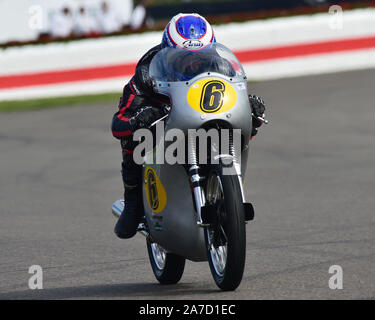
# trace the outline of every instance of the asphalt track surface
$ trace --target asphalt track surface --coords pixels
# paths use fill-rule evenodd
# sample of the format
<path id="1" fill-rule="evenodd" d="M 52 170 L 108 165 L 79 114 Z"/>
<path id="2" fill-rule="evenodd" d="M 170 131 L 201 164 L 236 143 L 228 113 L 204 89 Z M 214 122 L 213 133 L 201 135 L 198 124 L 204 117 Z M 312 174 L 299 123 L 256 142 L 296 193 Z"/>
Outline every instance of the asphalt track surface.
<path id="1" fill-rule="evenodd" d="M 187 262 L 184 275 L 179 285 L 161 286 L 156 281 L 150 267 L 144 238 L 139 234 L 131 240 L 118 240 L 113 233 L 115 219 L 110 212 L 111 203 L 122 196 L 119 143 L 111 137 L 110 122 L 116 105 L 83 106 L 31 112 L 0 114 L 0 299 L 262 299 L 375 299 L 375 116 L 374 89 L 375 70 L 353 72 L 288 79 L 250 84 L 250 91 L 262 96 L 267 101 L 270 124 L 264 127 L 253 142 L 246 182 L 246 195 L 255 205 L 256 219 L 247 225 L 247 252 L 245 273 L 240 287 L 234 292 L 222 292 L 218 290 L 210 274 L 208 263 Z M 29 265 L 42 265 L 44 272 L 44 290 L 28 290 Z M 331 290 L 328 285 L 330 265 L 340 265 L 343 270 L 343 290 Z"/>

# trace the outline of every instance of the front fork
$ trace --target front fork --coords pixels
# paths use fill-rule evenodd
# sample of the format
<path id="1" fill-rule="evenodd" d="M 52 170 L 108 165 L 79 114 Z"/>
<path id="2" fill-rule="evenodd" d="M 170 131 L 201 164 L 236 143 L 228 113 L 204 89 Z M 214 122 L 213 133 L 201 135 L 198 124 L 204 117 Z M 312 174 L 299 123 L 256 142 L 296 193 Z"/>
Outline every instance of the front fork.
<path id="1" fill-rule="evenodd" d="M 203 180 L 199 173 L 200 169 L 196 160 L 196 152 L 195 141 L 189 141 L 189 163 L 188 172 L 193 193 L 195 204 L 197 216 L 197 225 L 202 228 L 209 227 L 214 220 L 215 220 L 214 216 L 216 213 L 213 207 L 206 204 L 205 194 L 202 187 L 201 181 Z M 248 221 L 253 220 L 254 216 L 254 209 L 251 203 L 246 203 L 245 196 L 243 188 L 243 183 L 239 163 L 234 155 L 219 155 L 220 158 L 226 157 L 230 157 L 232 160 L 234 170 L 234 174 L 238 177 L 239 186 L 240 186 L 242 202 L 244 207 L 245 219 L 245 224 Z"/>
<path id="2" fill-rule="evenodd" d="M 195 165 L 191 165 L 189 168 L 189 175 L 194 197 L 196 210 L 197 214 L 197 225 L 200 227 L 209 227 L 212 219 L 211 215 L 213 214 L 210 208 L 206 204 L 205 194 L 202 187 L 201 182 L 203 180 L 199 173 L 199 166 Z M 250 209 L 248 204 L 246 203 L 245 198 L 243 187 L 242 178 L 240 175 L 237 175 L 241 191 L 242 200 L 245 207 L 246 221 L 252 220 L 253 213 L 248 213 L 249 210 L 253 212 L 252 205 Z"/>
<path id="3" fill-rule="evenodd" d="M 201 182 L 202 179 L 199 173 L 200 168 L 198 164 L 197 156 L 196 137 L 193 135 L 188 135 L 188 165 L 189 163 L 188 172 L 195 202 L 197 224 L 199 227 L 203 227 L 208 226 L 203 223 L 201 212 L 203 206 L 204 208 L 206 202 L 204 193 L 202 189 Z"/>
<path id="4" fill-rule="evenodd" d="M 200 227 L 206 227 L 210 225 L 208 224 L 204 224 L 202 218 L 202 207 L 204 207 L 206 202 L 204 193 L 202 189 L 201 183 L 200 183 L 202 179 L 200 175 L 199 174 L 199 166 L 195 164 L 189 167 L 189 175 L 192 188 L 194 197 L 196 210 L 197 214 L 197 225 Z"/>
<path id="5" fill-rule="evenodd" d="M 193 135 L 188 135 L 188 164 L 189 162 L 188 172 L 192 189 L 195 202 L 195 206 L 197 215 L 197 225 L 200 227 L 209 227 L 213 215 L 212 208 L 209 208 L 206 204 L 205 194 L 202 187 L 201 181 L 203 180 L 200 174 L 200 168 L 198 164 L 197 158 L 197 154 L 196 137 Z M 241 191 L 242 199 L 243 203 L 245 203 L 245 198 L 243 190 L 243 186 L 240 167 L 240 162 L 236 156 L 233 143 L 233 137 L 231 134 L 229 147 L 230 151 L 230 154 L 220 154 L 215 157 L 215 160 L 222 161 L 223 158 L 229 158 L 233 166 L 234 172 L 238 177 Z M 203 210 L 203 216 L 201 215 Z"/>

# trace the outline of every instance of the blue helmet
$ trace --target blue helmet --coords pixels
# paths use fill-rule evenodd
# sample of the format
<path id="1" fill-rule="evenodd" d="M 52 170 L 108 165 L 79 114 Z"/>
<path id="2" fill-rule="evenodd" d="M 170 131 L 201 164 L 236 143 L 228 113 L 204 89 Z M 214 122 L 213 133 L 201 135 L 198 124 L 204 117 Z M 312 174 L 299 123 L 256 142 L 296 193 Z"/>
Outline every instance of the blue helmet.
<path id="1" fill-rule="evenodd" d="M 164 30 L 162 41 L 162 47 L 171 47 L 176 48 L 176 47 L 192 51 L 203 49 L 215 42 L 215 38 L 213 30 L 211 26 L 207 21 L 207 20 L 198 14 L 184 14 L 180 13 L 172 18 Z"/>

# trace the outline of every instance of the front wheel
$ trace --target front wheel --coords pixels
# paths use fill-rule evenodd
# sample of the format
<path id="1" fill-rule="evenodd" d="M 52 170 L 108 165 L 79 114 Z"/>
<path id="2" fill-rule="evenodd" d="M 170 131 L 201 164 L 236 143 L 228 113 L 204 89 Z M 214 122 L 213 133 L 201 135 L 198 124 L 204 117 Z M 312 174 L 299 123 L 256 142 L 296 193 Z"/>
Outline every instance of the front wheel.
<path id="1" fill-rule="evenodd" d="M 212 275 L 218 287 L 225 291 L 235 290 L 239 285 L 242 279 L 245 264 L 246 244 L 245 215 L 238 176 L 234 175 L 223 175 L 221 166 L 210 169 L 205 189 L 206 203 L 214 209 L 215 215 L 214 220 L 209 227 L 205 227 L 205 237 L 208 259 Z"/>
<path id="2" fill-rule="evenodd" d="M 153 272 L 157 280 L 162 284 L 176 284 L 181 278 L 184 271 L 185 263 L 185 258 L 171 253 L 167 253 L 159 244 L 147 241 L 147 246 L 149 257 Z"/>

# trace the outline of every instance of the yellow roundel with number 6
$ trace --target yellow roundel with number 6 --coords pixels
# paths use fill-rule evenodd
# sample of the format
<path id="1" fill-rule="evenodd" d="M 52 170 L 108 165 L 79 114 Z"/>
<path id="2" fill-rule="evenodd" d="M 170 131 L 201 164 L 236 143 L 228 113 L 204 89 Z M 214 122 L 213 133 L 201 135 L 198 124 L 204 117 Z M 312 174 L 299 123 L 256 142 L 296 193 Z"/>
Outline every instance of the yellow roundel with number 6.
<path id="1" fill-rule="evenodd" d="M 212 78 L 208 79 L 203 79 L 196 82 L 192 84 L 187 94 L 187 100 L 189 104 L 194 110 L 205 113 L 214 114 L 222 113 L 230 110 L 235 104 L 237 100 L 237 95 L 235 90 L 231 84 L 224 80 Z"/>
<path id="2" fill-rule="evenodd" d="M 145 184 L 144 184 L 147 201 L 149 205 L 153 212 L 158 213 L 164 210 L 167 202 L 167 196 L 164 187 L 154 169 L 150 167 L 146 167 L 144 174 Z"/>

